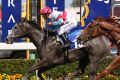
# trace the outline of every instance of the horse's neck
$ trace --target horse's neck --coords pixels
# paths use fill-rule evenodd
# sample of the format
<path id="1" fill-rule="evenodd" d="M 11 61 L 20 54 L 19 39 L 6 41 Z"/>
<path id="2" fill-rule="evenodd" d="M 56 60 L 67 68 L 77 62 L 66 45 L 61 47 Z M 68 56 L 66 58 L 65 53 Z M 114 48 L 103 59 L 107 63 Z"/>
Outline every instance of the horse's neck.
<path id="1" fill-rule="evenodd" d="M 118 36 L 120 33 L 120 28 L 119 27 L 115 25 L 115 26 L 112 24 L 105 24 L 107 25 L 103 24 L 105 25 L 101 26 L 103 28 L 103 32 L 106 33 L 104 35 L 108 38 L 109 38 L 110 41 L 116 44 L 116 43 L 120 38 Z"/>
<path id="2" fill-rule="evenodd" d="M 104 31 L 105 29 L 105 33 L 106 31 L 109 32 L 114 31 L 120 33 L 120 28 L 116 25 L 118 24 L 114 24 L 106 22 L 101 22 L 98 24 L 102 25 L 100 26 Z"/>
<path id="3" fill-rule="evenodd" d="M 42 31 L 36 30 L 32 30 L 29 34 L 29 36 L 28 36 L 35 46 L 38 47 L 41 43 L 42 39 L 43 41 L 44 36 L 44 32 Z"/>

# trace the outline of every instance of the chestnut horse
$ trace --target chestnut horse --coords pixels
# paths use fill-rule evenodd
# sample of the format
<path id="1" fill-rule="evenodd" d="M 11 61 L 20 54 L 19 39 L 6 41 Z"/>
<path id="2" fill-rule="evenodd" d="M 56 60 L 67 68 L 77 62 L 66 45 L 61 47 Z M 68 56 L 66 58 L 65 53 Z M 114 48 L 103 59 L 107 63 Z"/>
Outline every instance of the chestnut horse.
<path id="1" fill-rule="evenodd" d="M 87 25 L 87 27 L 81 34 L 78 38 L 78 41 L 83 42 L 83 43 L 87 41 L 97 37 L 103 35 L 109 38 L 112 43 L 116 45 L 118 49 L 117 53 L 118 55 L 111 63 L 104 71 L 97 76 L 96 80 L 98 80 L 103 77 L 107 75 L 113 70 L 120 66 L 120 54 L 119 56 L 120 52 L 120 26 L 115 19 L 110 18 L 106 19 L 101 17 L 99 17 L 97 18 Z"/>

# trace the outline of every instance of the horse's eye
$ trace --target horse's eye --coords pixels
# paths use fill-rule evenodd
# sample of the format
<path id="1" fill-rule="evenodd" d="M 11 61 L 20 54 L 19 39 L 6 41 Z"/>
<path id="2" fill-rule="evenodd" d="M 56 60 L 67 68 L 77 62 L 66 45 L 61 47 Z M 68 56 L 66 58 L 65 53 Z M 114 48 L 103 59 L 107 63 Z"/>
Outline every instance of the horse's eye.
<path id="1" fill-rule="evenodd" d="M 17 27 L 14 27 L 14 29 L 17 29 Z"/>

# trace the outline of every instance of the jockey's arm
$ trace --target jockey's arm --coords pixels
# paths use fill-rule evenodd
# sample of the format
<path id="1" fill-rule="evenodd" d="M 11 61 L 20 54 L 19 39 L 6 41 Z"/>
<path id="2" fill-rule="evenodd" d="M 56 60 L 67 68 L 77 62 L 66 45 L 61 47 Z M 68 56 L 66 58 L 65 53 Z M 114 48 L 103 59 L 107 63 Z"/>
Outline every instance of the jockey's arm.
<path id="1" fill-rule="evenodd" d="M 64 22 L 62 18 L 59 18 L 57 21 L 53 22 L 49 22 L 48 25 L 53 27 L 50 27 L 54 30 L 58 29 L 58 28 L 64 24 Z M 52 25 L 51 26 L 51 24 L 52 24 Z"/>
<path id="2" fill-rule="evenodd" d="M 53 22 L 53 26 L 60 26 L 64 24 L 64 20 L 61 18 L 60 17 L 57 21 Z"/>

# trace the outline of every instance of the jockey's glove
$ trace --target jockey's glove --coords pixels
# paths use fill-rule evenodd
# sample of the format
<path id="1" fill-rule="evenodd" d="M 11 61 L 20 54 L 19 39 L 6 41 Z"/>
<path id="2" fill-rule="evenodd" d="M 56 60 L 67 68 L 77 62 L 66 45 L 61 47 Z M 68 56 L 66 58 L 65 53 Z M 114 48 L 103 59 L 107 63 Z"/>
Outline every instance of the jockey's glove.
<path id="1" fill-rule="evenodd" d="M 47 24 L 48 26 L 52 26 L 54 24 L 52 22 L 48 22 Z"/>

